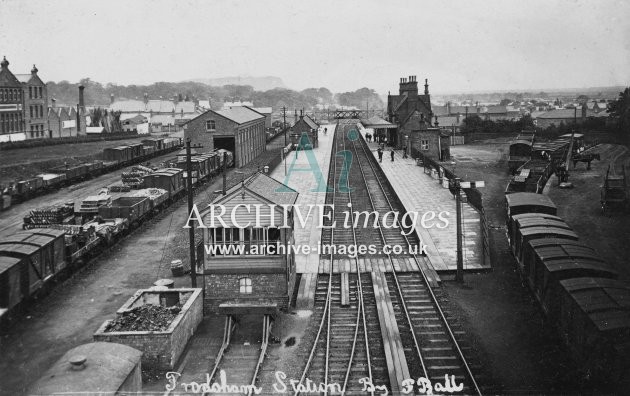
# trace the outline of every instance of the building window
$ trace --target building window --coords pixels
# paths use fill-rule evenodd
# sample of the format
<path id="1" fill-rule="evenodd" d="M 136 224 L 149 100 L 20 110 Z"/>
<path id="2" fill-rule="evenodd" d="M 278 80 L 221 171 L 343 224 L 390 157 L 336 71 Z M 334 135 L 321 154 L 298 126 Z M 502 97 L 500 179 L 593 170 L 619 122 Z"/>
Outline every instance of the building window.
<path id="1" fill-rule="evenodd" d="M 216 128 L 215 120 L 207 120 L 206 123 L 206 130 L 209 132 L 213 132 L 217 129 Z"/>
<path id="2" fill-rule="evenodd" d="M 252 292 L 252 282 L 251 278 L 245 277 L 239 279 L 239 290 L 240 294 L 251 294 Z"/>
<path id="3" fill-rule="evenodd" d="M 33 99 L 33 92 L 32 87 L 29 87 L 29 99 Z"/>
<path id="4" fill-rule="evenodd" d="M 42 98 L 43 96 L 43 92 L 42 87 L 39 87 L 38 90 L 39 98 Z"/>
<path id="5" fill-rule="evenodd" d="M 425 151 L 429 150 L 429 140 L 421 140 L 421 150 Z"/>

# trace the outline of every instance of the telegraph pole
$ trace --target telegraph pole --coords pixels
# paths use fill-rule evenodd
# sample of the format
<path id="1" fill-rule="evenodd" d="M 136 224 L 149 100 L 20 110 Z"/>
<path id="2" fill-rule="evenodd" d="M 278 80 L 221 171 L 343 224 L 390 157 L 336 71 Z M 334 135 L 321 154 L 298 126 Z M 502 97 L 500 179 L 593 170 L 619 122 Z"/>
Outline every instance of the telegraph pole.
<path id="1" fill-rule="evenodd" d="M 460 179 L 456 177 L 455 182 L 455 188 L 456 210 L 456 227 L 457 249 L 457 262 L 456 277 L 456 281 L 460 282 L 464 282 L 463 273 L 463 254 L 462 250 L 463 246 L 462 239 L 462 227 L 461 214 Z"/>
<path id="2" fill-rule="evenodd" d="M 286 106 L 283 106 L 282 111 L 283 109 L 283 125 L 284 141 L 284 145 L 286 148 L 287 144 L 286 127 L 286 110 L 287 110 Z"/>
<path id="3" fill-rule="evenodd" d="M 188 214 L 192 213 L 193 207 L 193 183 L 191 157 L 191 138 L 186 138 L 186 152 L 187 184 Z M 191 286 L 195 288 L 197 287 L 196 276 L 197 269 L 195 239 L 194 222 L 189 222 L 189 245 Z M 200 145 L 195 147 L 201 147 Z"/>

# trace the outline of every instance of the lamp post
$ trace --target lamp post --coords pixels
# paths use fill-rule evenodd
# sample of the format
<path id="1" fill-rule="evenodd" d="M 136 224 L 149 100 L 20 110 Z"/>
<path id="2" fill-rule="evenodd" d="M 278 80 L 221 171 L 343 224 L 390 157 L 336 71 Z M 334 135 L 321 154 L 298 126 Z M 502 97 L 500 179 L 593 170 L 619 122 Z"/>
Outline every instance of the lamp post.
<path id="1" fill-rule="evenodd" d="M 404 135 L 405 145 L 404 149 L 403 158 L 407 158 L 408 157 L 409 143 L 409 137 L 408 135 Z"/>

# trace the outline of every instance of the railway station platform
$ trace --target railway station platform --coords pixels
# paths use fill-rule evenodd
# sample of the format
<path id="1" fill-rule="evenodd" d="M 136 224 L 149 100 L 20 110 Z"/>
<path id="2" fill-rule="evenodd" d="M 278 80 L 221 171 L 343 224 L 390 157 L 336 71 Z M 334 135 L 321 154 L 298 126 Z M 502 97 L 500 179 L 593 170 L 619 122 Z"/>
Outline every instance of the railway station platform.
<path id="1" fill-rule="evenodd" d="M 419 220 L 425 212 L 433 211 L 437 214 L 442 211 L 449 211 L 449 223 L 447 227 L 441 229 L 436 227 L 425 228 L 418 224 L 416 230 L 421 240 L 427 247 L 427 254 L 434 269 L 439 273 L 449 273 L 455 271 L 457 266 L 457 249 L 455 216 L 456 210 L 454 198 L 447 188 L 442 187 L 439 181 L 424 173 L 423 168 L 416 165 L 416 161 L 411 158 L 403 159 L 402 150 L 395 150 L 394 162 L 391 161 L 390 152 L 391 148 L 386 146 L 381 167 L 407 211 L 417 211 Z M 468 203 L 463 203 L 463 248 L 464 270 L 475 271 L 489 269 L 484 264 L 482 253 L 483 243 L 482 239 L 480 214 Z M 377 158 L 377 143 L 372 142 L 367 144 Z M 368 129 L 362 129 L 363 138 Z"/>
<path id="2" fill-rule="evenodd" d="M 321 191 L 317 192 L 312 191 L 319 185 L 312 172 L 295 172 L 290 175 L 289 179 L 285 181 L 285 166 L 282 162 L 270 173 L 271 177 L 287 185 L 299 193 L 296 205 L 303 208 L 302 213 L 305 218 L 308 205 L 321 205 L 325 204 L 326 192 Z M 323 124 L 318 139 L 318 146 L 310 150 L 319 166 L 324 182 L 327 180 L 332 149 L 335 124 Z M 321 237 L 321 229 L 317 229 L 319 211 L 315 207 L 311 215 L 306 219 L 304 228 L 296 219 L 294 231 L 294 243 L 298 246 L 309 245 L 314 251 Z M 295 253 L 296 267 L 296 273 L 318 273 L 319 263 L 319 254 L 315 251 L 305 255 L 301 252 Z M 296 169 L 307 169 L 311 167 L 307 153 L 303 151 L 289 153 L 286 159 L 286 167 L 288 171 L 292 165 Z M 323 131 L 324 127 L 328 130 L 325 135 Z"/>

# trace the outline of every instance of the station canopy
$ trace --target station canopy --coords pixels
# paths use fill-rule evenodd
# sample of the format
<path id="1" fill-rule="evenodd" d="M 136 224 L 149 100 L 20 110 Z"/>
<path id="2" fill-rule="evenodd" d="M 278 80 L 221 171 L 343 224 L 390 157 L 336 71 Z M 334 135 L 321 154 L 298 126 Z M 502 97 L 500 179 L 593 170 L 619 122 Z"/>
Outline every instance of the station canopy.
<path id="1" fill-rule="evenodd" d="M 374 116 L 367 119 L 365 119 L 361 120 L 362 125 L 366 128 L 379 129 L 393 129 L 397 128 L 397 126 L 377 116 Z"/>

